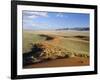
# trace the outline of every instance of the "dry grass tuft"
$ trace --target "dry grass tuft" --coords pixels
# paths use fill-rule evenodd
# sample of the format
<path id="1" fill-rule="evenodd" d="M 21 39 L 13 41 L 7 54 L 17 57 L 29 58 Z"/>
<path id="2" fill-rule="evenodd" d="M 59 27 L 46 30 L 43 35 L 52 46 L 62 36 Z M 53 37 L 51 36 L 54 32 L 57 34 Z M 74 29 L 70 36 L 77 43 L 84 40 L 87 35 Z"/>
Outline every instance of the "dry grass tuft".
<path id="1" fill-rule="evenodd" d="M 86 54 L 78 54 L 77 52 L 77 54 L 71 51 L 68 51 L 67 49 L 57 46 L 55 46 L 49 43 L 45 42 L 44 43 L 42 42 L 43 43 L 38 43 L 34 44 L 36 50 L 37 47 L 37 49 L 41 49 L 40 53 L 41 53 L 39 56 L 39 57 L 41 60 L 52 59 L 63 58 L 76 57 L 87 57 L 85 58 L 90 57 Z"/>

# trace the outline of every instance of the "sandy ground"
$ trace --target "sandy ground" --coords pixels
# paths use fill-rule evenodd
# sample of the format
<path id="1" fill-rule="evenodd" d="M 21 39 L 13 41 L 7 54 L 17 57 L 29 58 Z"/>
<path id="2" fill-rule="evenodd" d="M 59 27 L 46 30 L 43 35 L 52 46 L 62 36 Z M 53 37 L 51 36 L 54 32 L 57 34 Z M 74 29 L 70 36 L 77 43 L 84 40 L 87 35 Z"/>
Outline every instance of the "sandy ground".
<path id="1" fill-rule="evenodd" d="M 61 59 L 51 60 L 39 63 L 29 65 L 24 67 L 25 68 L 41 68 L 54 67 L 66 67 L 71 66 L 69 67 L 74 66 L 85 66 L 89 65 L 89 58 L 75 57 L 71 57 L 73 58 L 65 58 Z"/>

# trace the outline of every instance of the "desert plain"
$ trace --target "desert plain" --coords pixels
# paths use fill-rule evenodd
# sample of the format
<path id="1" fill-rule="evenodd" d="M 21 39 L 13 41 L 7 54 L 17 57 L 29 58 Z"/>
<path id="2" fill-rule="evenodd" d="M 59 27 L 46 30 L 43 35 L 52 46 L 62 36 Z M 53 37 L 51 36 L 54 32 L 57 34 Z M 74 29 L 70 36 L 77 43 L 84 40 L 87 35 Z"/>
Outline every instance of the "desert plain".
<path id="1" fill-rule="evenodd" d="M 89 46 L 90 42 L 88 41 L 90 41 L 89 36 L 89 31 L 85 31 L 71 30 L 23 30 L 23 41 L 22 39 L 23 45 L 23 54 L 22 52 L 23 58 L 23 68 L 27 68 L 25 69 L 32 68 L 39 68 L 56 67 L 66 67 L 71 66 L 69 67 L 74 66 L 85 66 L 89 65 Z"/>

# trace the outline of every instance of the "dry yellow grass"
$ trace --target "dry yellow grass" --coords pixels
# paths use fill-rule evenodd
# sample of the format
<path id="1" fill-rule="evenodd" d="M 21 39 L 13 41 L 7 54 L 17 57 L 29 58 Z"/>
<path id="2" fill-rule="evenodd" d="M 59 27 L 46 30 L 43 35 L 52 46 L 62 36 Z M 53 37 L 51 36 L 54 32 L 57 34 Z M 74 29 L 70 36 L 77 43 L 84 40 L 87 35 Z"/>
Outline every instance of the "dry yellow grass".
<path id="1" fill-rule="evenodd" d="M 33 57 L 33 63 L 42 61 L 43 59 L 43 61 L 47 59 L 47 60 L 50 59 L 50 60 L 60 58 L 64 58 L 79 57 L 89 58 L 89 32 L 87 31 L 24 31 L 23 34 L 23 54 L 27 53 L 25 54 L 31 53 Z M 34 56 L 34 55 L 38 54 L 38 57 Z M 46 39 L 49 37 L 51 39 Z M 32 47 L 36 46 L 35 47 L 35 48 Z M 38 50 L 35 50 L 36 49 Z"/>

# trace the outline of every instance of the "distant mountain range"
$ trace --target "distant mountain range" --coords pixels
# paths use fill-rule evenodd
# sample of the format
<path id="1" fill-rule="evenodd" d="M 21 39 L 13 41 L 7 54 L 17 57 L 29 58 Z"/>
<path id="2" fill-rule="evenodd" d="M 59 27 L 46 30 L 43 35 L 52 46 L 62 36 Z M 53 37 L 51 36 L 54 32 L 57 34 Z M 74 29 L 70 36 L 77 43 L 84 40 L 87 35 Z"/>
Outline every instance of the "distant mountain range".
<path id="1" fill-rule="evenodd" d="M 89 27 L 87 27 L 81 28 L 77 27 L 75 28 L 65 28 L 55 29 L 58 30 L 73 30 L 84 31 L 88 31 L 89 29 Z"/>

